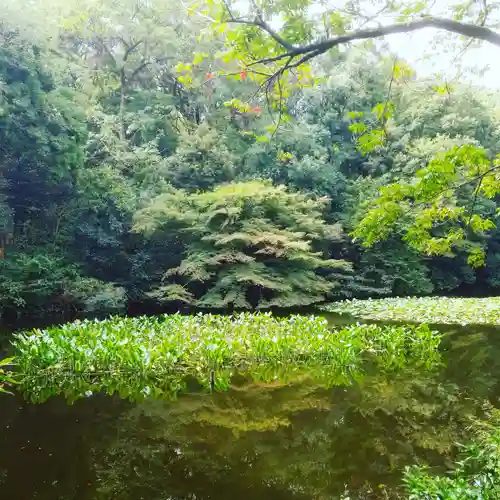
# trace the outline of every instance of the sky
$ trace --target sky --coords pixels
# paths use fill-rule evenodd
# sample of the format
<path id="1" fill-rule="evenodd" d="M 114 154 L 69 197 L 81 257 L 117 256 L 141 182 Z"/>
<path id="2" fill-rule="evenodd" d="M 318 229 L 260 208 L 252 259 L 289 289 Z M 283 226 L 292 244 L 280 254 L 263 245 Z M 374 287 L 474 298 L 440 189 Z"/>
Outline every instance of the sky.
<path id="1" fill-rule="evenodd" d="M 419 76 L 425 78 L 440 74 L 443 79 L 453 80 L 458 77 L 461 81 L 494 89 L 500 89 L 500 47 L 485 43 L 476 48 L 471 47 L 464 53 L 460 55 L 461 49 L 465 44 L 453 35 L 447 34 L 448 40 L 452 37 L 460 43 L 459 47 L 455 46 L 453 50 L 444 43 L 432 43 L 440 33 L 432 28 L 410 34 L 399 34 L 386 37 L 385 41 L 389 46 L 391 51 L 407 61 L 417 72 Z M 456 59 L 459 54 L 460 65 Z M 463 72 L 459 71 L 462 66 Z"/>
<path id="2" fill-rule="evenodd" d="M 459 36 L 439 30 L 430 28 L 408 34 L 400 34 L 387 36 L 383 40 L 388 45 L 391 52 L 404 59 L 417 73 L 421 78 L 432 78 L 438 73 L 442 78 L 453 82 L 458 76 L 461 81 L 494 89 L 500 89 L 500 48 L 485 42 L 477 47 L 470 46 L 465 52 L 461 53 L 463 48 L 467 42 L 461 40 Z M 365 16 L 373 16 L 383 24 L 393 24 L 396 20 L 393 13 L 388 13 L 381 16 L 375 14 L 380 11 L 380 6 L 386 4 L 386 0 L 361 0 L 360 5 Z M 454 6 L 463 2 L 459 0 L 434 0 L 430 3 L 432 16 L 449 18 Z M 343 9 L 350 0 L 314 0 L 310 9 L 311 14 L 320 12 L 326 7 Z M 489 23 L 500 21 L 500 12 L 491 8 L 494 3 L 490 2 L 490 13 L 488 19 Z M 469 19 L 476 19 L 479 12 L 477 2 L 470 2 Z M 416 5 L 417 1 L 408 1 L 407 5 Z"/>

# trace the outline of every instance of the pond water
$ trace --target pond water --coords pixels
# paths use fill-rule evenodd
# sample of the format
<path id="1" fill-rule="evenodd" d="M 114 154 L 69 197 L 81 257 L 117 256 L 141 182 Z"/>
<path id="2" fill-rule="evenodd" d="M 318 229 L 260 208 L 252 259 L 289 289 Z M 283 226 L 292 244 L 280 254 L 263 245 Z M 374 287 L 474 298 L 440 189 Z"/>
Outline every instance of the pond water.
<path id="1" fill-rule="evenodd" d="M 93 396 L 70 405 L 56 397 L 41 405 L 27 404 L 17 397 L 5 396 L 0 397 L 0 493 L 2 498 L 20 500 L 158 500 L 219 499 L 224 500 L 337 499 L 347 487 L 353 499 L 397 499 L 402 468 L 423 460 L 439 470 L 450 466 L 456 452 L 456 442 L 466 440 L 471 417 L 480 416 L 492 406 L 499 406 L 500 386 L 500 329 L 469 327 L 447 330 L 442 346 L 443 364 L 429 370 L 408 367 L 391 376 L 369 368 L 354 384 L 327 389 L 305 381 L 292 385 L 255 383 L 242 376 L 227 393 L 185 393 L 175 401 L 146 400 L 138 404 L 102 396 Z"/>

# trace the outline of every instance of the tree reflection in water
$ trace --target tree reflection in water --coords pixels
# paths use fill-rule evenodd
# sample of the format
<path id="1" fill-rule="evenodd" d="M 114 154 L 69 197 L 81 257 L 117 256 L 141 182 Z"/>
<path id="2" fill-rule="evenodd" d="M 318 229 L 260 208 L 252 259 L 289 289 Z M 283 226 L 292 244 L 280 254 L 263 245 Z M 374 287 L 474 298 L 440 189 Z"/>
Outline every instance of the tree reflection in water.
<path id="1" fill-rule="evenodd" d="M 231 499 L 338 499 L 347 487 L 353 498 L 397 498 L 404 465 L 424 461 L 442 470 L 450 466 L 456 450 L 455 442 L 466 440 L 471 416 L 485 416 L 490 406 L 497 406 L 500 365 L 498 331 L 470 328 L 446 336 L 443 346 L 443 362 L 426 369 L 409 364 L 396 370 L 384 370 L 374 362 L 349 378 L 320 384 L 317 378 L 295 373 L 289 381 L 272 381 L 258 375 L 233 377 L 233 387 L 227 392 L 208 394 L 191 387 L 175 401 L 145 400 L 136 404 L 97 396 L 66 406 L 59 400 L 18 410 L 9 398 L 1 411 L 3 428 L 10 427 L 0 437 L 2 449 L 10 451 L 0 457 L 0 480 L 5 498 L 27 499 L 144 500 Z M 379 484 L 386 485 L 384 494 Z"/>

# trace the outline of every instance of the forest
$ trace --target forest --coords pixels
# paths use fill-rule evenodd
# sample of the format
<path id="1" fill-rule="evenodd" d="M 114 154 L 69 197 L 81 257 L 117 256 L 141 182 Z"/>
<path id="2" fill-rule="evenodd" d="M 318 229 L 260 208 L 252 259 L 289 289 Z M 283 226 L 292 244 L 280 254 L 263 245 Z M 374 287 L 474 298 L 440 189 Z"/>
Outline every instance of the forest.
<path id="1" fill-rule="evenodd" d="M 457 80 L 451 83 L 420 77 L 411 65 L 369 40 L 350 45 L 333 45 L 302 64 L 277 68 L 278 78 L 267 80 L 253 63 L 242 63 L 241 44 L 275 53 L 263 43 L 251 22 L 235 24 L 239 31 L 218 30 L 217 23 L 206 23 L 215 2 L 203 6 L 157 0 L 66 0 L 34 1 L 21 9 L 19 2 L 5 2 L 0 18 L 0 308 L 3 314 L 144 312 L 189 309 L 227 310 L 300 308 L 348 298 L 443 295 L 499 295 L 500 280 L 500 231 L 496 227 L 496 189 L 482 172 L 477 187 L 461 184 L 442 206 L 423 209 L 415 194 L 411 217 L 393 210 L 395 196 L 424 170 L 434 180 L 434 198 L 446 162 L 488 166 L 500 149 L 500 92 Z M 290 16 L 283 31 L 294 43 L 304 27 Z M 329 18 L 333 33 L 345 33 L 348 17 Z M 272 42 L 282 39 L 263 22 Z M 369 210 L 378 201 L 386 216 Z M 373 224 L 384 234 L 373 234 Z"/>
<path id="2" fill-rule="evenodd" d="M 255 500 L 497 500 L 500 496 L 500 91 L 494 56 L 500 48 L 500 1 L 477 0 L 0 0 L 0 429 L 0 487 L 2 498 L 21 500 L 139 500 Z"/>

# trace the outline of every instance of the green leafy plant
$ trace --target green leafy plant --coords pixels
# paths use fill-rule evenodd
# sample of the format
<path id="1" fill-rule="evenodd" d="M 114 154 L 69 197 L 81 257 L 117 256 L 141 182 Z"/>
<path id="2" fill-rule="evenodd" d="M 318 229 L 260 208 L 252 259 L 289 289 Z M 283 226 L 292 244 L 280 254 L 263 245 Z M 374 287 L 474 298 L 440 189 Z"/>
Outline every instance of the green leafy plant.
<path id="1" fill-rule="evenodd" d="M 64 310 L 68 308 L 75 310 L 116 312 L 123 310 L 124 300 L 124 289 L 94 278 L 84 277 L 76 264 L 70 263 L 60 255 L 55 255 L 41 250 L 32 254 L 24 253 L 10 255 L 8 259 L 0 260 L 0 270 L 3 279 L 0 284 L 0 308 L 18 310 L 30 308 L 34 310 L 38 308 L 51 308 L 55 310 Z"/>
<path id="2" fill-rule="evenodd" d="M 500 190 L 500 184 L 495 173 L 500 167 L 500 158 L 491 161 L 486 150 L 472 145 L 462 145 L 435 156 L 426 167 L 418 171 L 415 178 L 407 182 L 398 181 L 381 188 L 379 197 L 375 199 L 371 206 L 352 234 L 356 238 L 362 239 L 364 245 L 368 247 L 396 232 L 402 232 L 404 241 L 410 246 L 427 255 L 453 255 L 458 249 L 468 254 L 468 263 L 474 267 L 483 266 L 485 258 L 484 248 L 470 237 L 475 234 L 482 234 L 496 227 L 494 219 L 475 212 L 478 196 L 490 199 L 494 198 Z M 460 192 L 467 188 L 472 189 L 473 202 L 467 197 L 465 207 L 459 198 Z"/>
<path id="3" fill-rule="evenodd" d="M 500 496 L 500 429 L 498 420 L 491 423 L 476 424 L 478 428 L 476 439 L 462 447 L 461 455 L 456 463 L 456 467 L 446 476 L 433 475 L 429 468 L 422 466 L 408 467 L 405 472 L 404 480 L 408 493 L 408 500 L 453 500 L 457 499 L 470 500 L 497 500 Z"/>
<path id="4" fill-rule="evenodd" d="M 13 375 L 11 371 L 7 371 L 7 367 L 13 365 L 15 360 L 14 358 L 7 358 L 0 361 L 0 393 L 5 393 L 12 394 L 4 387 L 15 384 L 16 382 Z"/>
<path id="5" fill-rule="evenodd" d="M 249 181 L 222 185 L 214 190 L 187 195 L 182 191 L 157 197 L 149 205 L 136 214 L 135 230 L 154 238 L 177 230 L 187 241 L 185 255 L 179 266 L 166 271 L 162 287 L 153 292 L 157 298 L 164 291 L 166 300 L 171 300 L 172 294 L 202 307 L 243 309 L 300 306 L 324 301 L 327 294 L 336 287 L 334 270 L 349 270 L 349 262 L 328 258 L 323 248 L 325 242 L 342 240 L 342 230 L 339 225 L 327 224 L 322 218 L 323 203 L 300 193 L 288 192 L 284 186 L 275 186 L 265 181 Z M 180 292 L 180 286 L 172 287 L 167 285 L 175 278 L 193 296 Z M 205 291 L 201 297 L 199 291 Z"/>
<path id="6" fill-rule="evenodd" d="M 16 335 L 14 342 L 20 390 L 36 401 L 42 401 L 54 394 L 64 394 L 70 399 L 97 391 L 119 394 L 123 397 L 140 398 L 151 394 L 158 397 L 174 397 L 182 388 L 187 377 L 193 377 L 205 387 L 226 389 L 235 371 L 253 374 L 258 378 L 273 380 L 284 372 L 292 372 L 295 377 L 312 377 L 334 385 L 340 380 L 344 383 L 359 372 L 362 362 L 372 358 L 383 370 L 397 369 L 409 360 L 429 366 L 439 360 L 438 349 L 440 337 L 426 326 L 410 327 L 381 327 L 374 325 L 355 325 L 333 331 L 325 318 L 310 316 L 292 316 L 280 319 L 268 314 L 241 313 L 233 316 L 221 316 L 208 314 L 192 316 L 171 315 L 156 317 L 118 318 L 102 321 L 79 321 L 65 325 Z"/>

